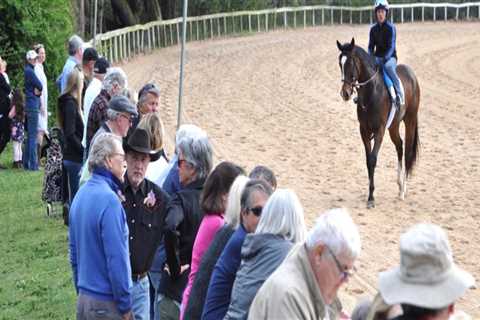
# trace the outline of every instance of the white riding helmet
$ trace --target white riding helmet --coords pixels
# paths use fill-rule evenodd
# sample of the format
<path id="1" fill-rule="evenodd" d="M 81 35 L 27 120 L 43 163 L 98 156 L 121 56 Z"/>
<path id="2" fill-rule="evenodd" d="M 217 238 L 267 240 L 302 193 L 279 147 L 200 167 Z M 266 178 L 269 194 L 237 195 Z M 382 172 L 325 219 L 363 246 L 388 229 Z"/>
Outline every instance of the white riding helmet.
<path id="1" fill-rule="evenodd" d="M 389 10 L 389 5 L 387 0 L 376 0 L 374 6 L 374 10 L 376 11 L 380 9 L 383 9 L 387 11 Z"/>

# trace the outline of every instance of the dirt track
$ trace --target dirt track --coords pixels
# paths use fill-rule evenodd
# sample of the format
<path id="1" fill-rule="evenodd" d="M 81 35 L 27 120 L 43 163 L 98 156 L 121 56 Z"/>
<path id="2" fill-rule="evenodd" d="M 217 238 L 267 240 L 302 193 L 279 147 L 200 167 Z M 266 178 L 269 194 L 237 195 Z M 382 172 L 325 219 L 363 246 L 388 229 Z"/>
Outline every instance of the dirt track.
<path id="1" fill-rule="evenodd" d="M 448 231 L 456 261 L 474 275 L 480 284 L 480 94 L 480 23 L 436 23 L 397 25 L 399 61 L 413 67 L 420 82 L 422 94 L 419 116 L 421 148 L 420 160 L 413 176 L 409 181 L 407 199 L 402 202 L 397 197 L 395 149 L 387 136 L 380 152 L 376 174 L 376 209 L 366 210 L 368 182 L 363 150 L 353 103 L 343 103 L 340 97 L 340 73 L 337 62 L 338 52 L 335 41 L 347 42 L 354 36 L 358 45 L 367 45 L 368 26 L 340 26 L 261 34 L 252 36 L 188 44 L 184 105 L 184 122 L 195 123 L 207 130 L 213 141 L 217 159 L 234 161 L 250 169 L 256 164 L 267 164 L 278 174 L 280 187 L 289 187 L 297 192 L 305 208 L 309 226 L 319 213 L 328 208 L 343 206 L 350 209 L 361 230 L 363 251 L 358 263 L 359 274 L 347 286 L 345 293 L 356 298 L 375 293 L 377 273 L 399 263 L 398 242 L 400 233 L 415 222 L 430 221 L 439 224 Z M 178 91 L 179 47 L 160 50 L 151 55 L 137 58 L 124 66 L 132 87 L 137 89 L 148 81 L 155 81 L 162 89 L 162 114 L 170 140 L 168 145 L 171 150 L 176 120 L 176 107 Z M 480 288 L 469 292 L 458 307 L 480 319 Z M 348 308 L 356 300 L 352 299 L 346 303 Z"/>

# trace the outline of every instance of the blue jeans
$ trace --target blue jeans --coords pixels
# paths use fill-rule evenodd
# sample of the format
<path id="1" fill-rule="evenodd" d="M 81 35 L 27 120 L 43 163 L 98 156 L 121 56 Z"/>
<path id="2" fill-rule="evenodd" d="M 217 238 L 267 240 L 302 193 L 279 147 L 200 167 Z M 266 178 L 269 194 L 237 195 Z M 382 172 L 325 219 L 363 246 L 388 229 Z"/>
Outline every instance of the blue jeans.
<path id="1" fill-rule="evenodd" d="M 66 171 L 66 176 L 68 179 L 68 184 L 69 194 L 68 203 L 71 204 L 73 200 L 73 199 L 77 192 L 79 187 L 80 173 L 83 164 L 67 160 L 63 160 L 63 164 Z"/>
<path id="2" fill-rule="evenodd" d="M 401 101 L 404 101 L 404 93 L 396 70 L 397 66 L 397 60 L 394 58 L 390 58 L 384 65 L 385 70 L 388 75 L 391 79 L 396 93 L 399 97 Z"/>
<path id="3" fill-rule="evenodd" d="M 149 295 L 150 287 L 149 280 L 148 276 L 143 277 L 145 278 L 133 282 L 132 293 L 132 310 L 134 314 L 135 320 L 150 320 L 150 299 Z"/>
<path id="4" fill-rule="evenodd" d="M 164 280 L 162 283 L 162 276 L 163 272 L 162 271 L 164 267 L 166 260 L 166 253 L 164 247 L 163 240 L 157 249 L 155 254 L 151 269 L 149 273 L 150 279 L 152 283 L 155 290 L 154 297 L 151 301 L 153 301 L 153 315 L 152 319 L 156 320 L 160 320 L 160 310 L 158 310 L 158 306 L 157 301 L 159 300 L 159 296 L 161 296 L 160 292 L 164 292 L 165 287 Z"/>
<path id="5" fill-rule="evenodd" d="M 30 111 L 26 110 L 27 130 L 27 137 L 23 159 L 24 169 L 29 170 L 38 170 L 37 145 L 37 138 L 39 115 L 39 111 Z"/>

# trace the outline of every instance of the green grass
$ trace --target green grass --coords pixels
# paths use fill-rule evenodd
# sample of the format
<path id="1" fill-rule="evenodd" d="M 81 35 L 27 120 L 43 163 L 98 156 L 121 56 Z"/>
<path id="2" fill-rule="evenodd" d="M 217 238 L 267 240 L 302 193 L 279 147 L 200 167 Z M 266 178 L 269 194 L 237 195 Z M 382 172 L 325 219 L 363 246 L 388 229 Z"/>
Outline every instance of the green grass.
<path id="1" fill-rule="evenodd" d="M 0 170 L 0 320 L 23 319 L 74 319 L 76 298 L 71 277 L 71 272 L 68 256 L 67 228 L 63 224 L 63 220 L 59 217 L 46 217 L 46 208 L 41 199 L 43 176 L 43 171 L 31 172 L 16 169 Z M 12 161 L 12 153 L 10 145 L 0 156 L 0 163 L 10 168 Z"/>

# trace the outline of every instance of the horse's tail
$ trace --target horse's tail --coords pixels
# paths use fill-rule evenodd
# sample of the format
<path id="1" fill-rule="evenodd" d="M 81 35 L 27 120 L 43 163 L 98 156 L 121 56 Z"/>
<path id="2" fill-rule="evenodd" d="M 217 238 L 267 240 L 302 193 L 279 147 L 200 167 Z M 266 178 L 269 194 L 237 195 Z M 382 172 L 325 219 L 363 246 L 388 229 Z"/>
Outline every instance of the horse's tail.
<path id="1" fill-rule="evenodd" d="M 411 146 L 411 150 L 406 150 L 405 162 L 406 170 L 406 176 L 409 177 L 412 172 L 415 165 L 416 164 L 419 153 L 419 149 L 420 143 L 418 129 L 418 121 L 415 121 L 415 125 L 413 139 Z"/>

